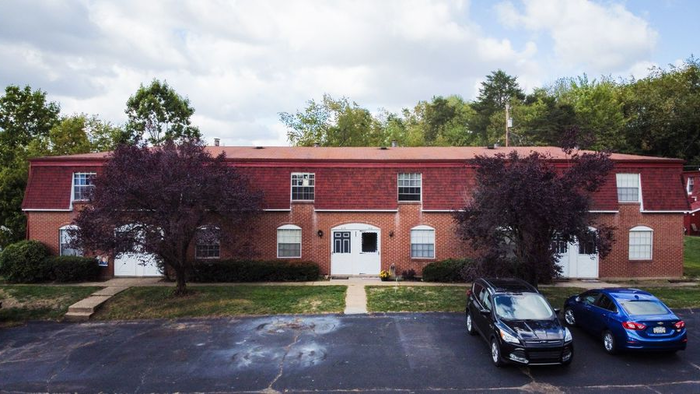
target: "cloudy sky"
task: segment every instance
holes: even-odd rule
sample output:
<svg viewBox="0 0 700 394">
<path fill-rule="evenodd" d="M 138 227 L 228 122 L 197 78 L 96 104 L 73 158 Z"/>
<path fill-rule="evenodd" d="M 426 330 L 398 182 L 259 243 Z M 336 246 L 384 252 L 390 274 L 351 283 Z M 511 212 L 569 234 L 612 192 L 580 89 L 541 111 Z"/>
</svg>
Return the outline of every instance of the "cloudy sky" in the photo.
<svg viewBox="0 0 700 394">
<path fill-rule="evenodd" d="M 139 87 L 155 78 L 167 80 L 180 94 L 189 98 L 196 111 L 193 120 L 210 143 L 217 136 L 227 145 L 286 145 L 286 133 L 277 113 L 303 109 L 307 100 L 321 98 L 324 92 L 336 97 L 346 96 L 372 111 L 382 108 L 395 111 L 436 95 L 458 94 L 468 100 L 474 99 L 483 78 L 498 67 L 517 77 L 526 90 L 548 84 L 561 77 L 578 75 L 645 76 L 650 66 L 676 64 L 694 53 L 700 32 L 700 2 L 673 0 L 595 1 L 582 0 L 428 1 L 407 0 L 329 1 L 223 1 L 187 0 L 179 1 L 54 1 L 0 0 L 0 87 L 25 84 L 47 92 L 51 100 L 59 102 L 64 114 L 89 113 L 119 124 L 125 122 L 125 102 Z"/>
</svg>

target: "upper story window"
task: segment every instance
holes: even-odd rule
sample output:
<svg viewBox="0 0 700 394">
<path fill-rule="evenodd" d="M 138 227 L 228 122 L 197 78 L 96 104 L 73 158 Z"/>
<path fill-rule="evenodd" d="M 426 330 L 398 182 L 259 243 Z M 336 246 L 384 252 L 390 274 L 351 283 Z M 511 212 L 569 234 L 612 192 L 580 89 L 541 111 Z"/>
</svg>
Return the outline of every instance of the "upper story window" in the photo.
<svg viewBox="0 0 700 394">
<path fill-rule="evenodd" d="M 653 231 L 651 228 L 644 226 L 637 226 L 629 230 L 629 260 L 652 260 L 653 240 Z"/>
<path fill-rule="evenodd" d="M 59 228 L 59 255 L 64 256 L 83 256 L 83 251 L 75 247 L 74 243 L 75 239 L 75 232 L 78 228 L 73 225 L 63 226 L 64 227 Z"/>
<path fill-rule="evenodd" d="M 687 193 L 691 195 L 694 189 L 694 177 L 689 177 L 687 181 Z"/>
<path fill-rule="evenodd" d="M 292 201 L 313 201 L 315 197 L 315 173 L 291 173 L 291 189 Z"/>
<path fill-rule="evenodd" d="M 301 258 L 301 228 L 294 225 L 282 225 L 277 230 L 277 254 L 278 258 Z"/>
<path fill-rule="evenodd" d="M 195 257 L 198 259 L 216 259 L 220 258 L 220 231 L 218 227 L 209 226 L 199 227 L 196 235 L 195 244 Z"/>
<path fill-rule="evenodd" d="M 411 258 L 435 258 L 435 231 L 432 227 L 424 226 L 418 226 L 411 229 Z"/>
<path fill-rule="evenodd" d="M 73 201 L 81 201 L 88 200 L 94 188 L 93 179 L 97 173 L 73 173 Z"/>
<path fill-rule="evenodd" d="M 421 201 L 422 174 L 418 173 L 400 173 L 398 176 L 398 201 Z"/>
<path fill-rule="evenodd" d="M 640 178 L 639 174 L 616 174 L 618 202 L 639 202 Z"/>
</svg>

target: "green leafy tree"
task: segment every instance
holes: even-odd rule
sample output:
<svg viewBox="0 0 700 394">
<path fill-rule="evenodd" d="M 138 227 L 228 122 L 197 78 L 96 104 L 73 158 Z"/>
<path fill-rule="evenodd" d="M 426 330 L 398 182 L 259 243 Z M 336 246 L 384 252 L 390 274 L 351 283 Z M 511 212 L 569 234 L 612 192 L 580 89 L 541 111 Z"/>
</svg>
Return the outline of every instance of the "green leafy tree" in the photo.
<svg viewBox="0 0 700 394">
<path fill-rule="evenodd" d="M 201 134 L 198 128 L 191 125 L 190 119 L 194 112 L 188 99 L 181 96 L 164 81 L 154 80 L 147 86 L 141 85 L 135 94 L 128 99 L 126 111 L 128 119 L 123 140 L 118 142 L 127 143 L 158 145 L 167 140 L 200 139 Z"/>
<path fill-rule="evenodd" d="M 26 220 L 21 210 L 21 204 L 26 185 L 28 168 L 27 159 L 30 154 L 30 146 L 33 140 L 50 135 L 50 131 L 59 121 L 58 115 L 60 111 L 59 105 L 46 99 L 46 93 L 40 90 L 33 90 L 28 86 L 21 88 L 17 86 L 11 85 L 6 87 L 4 94 L 0 99 L 0 247 L 24 239 L 26 228 Z"/>
<path fill-rule="evenodd" d="M 668 70 L 654 68 L 648 77 L 629 83 L 624 90 L 624 100 L 625 130 L 629 147 L 629 152 L 648 155 L 683 158 L 693 165 L 700 165 L 700 64 L 697 58 L 691 57 L 678 67 L 670 66 Z"/>
<path fill-rule="evenodd" d="M 100 119 L 96 115 L 90 116 L 82 114 L 65 117 L 51 129 L 48 135 L 35 138 L 29 145 L 30 156 L 68 155 L 95 152 L 101 152 L 113 150 L 124 137 L 124 130 Z"/>
<path fill-rule="evenodd" d="M 627 145 L 624 133 L 624 119 L 622 90 L 619 84 L 609 78 L 603 78 L 599 81 L 590 79 L 585 75 L 581 77 L 560 79 L 551 89 L 559 104 L 572 106 L 576 115 L 576 124 L 580 127 L 583 134 L 587 136 L 590 145 L 580 147 L 601 150 L 624 151 Z"/>
<path fill-rule="evenodd" d="M 294 146 L 312 146 L 316 144 L 323 146 L 376 146 L 386 143 L 382 122 L 374 117 L 370 111 L 344 97 L 337 100 L 325 93 L 321 102 L 317 102 L 313 99 L 307 102 L 307 106 L 303 112 L 299 111 L 293 114 L 284 112 L 279 114 L 281 120 L 288 129 L 288 139 Z"/>
<path fill-rule="evenodd" d="M 526 99 L 524 104 L 516 105 L 512 108 L 513 127 L 511 131 L 511 140 L 515 145 L 526 146 L 532 145 L 541 146 L 562 146 L 563 139 L 571 128 L 576 125 L 576 114 L 574 108 L 568 104 L 558 103 L 555 97 L 549 94 L 546 89 L 537 88 Z"/>
<path fill-rule="evenodd" d="M 495 135 L 505 134 L 505 115 L 498 117 L 499 113 L 505 110 L 506 103 L 513 105 L 521 102 L 525 99 L 525 95 L 517 81 L 517 77 L 511 76 L 499 69 L 486 77 L 486 81 L 482 82 L 477 100 L 473 103 L 473 107 L 477 114 L 474 118 L 470 128 L 480 135 L 481 144 L 488 144 L 494 141 Z M 494 131 L 500 128 L 499 134 Z"/>
</svg>

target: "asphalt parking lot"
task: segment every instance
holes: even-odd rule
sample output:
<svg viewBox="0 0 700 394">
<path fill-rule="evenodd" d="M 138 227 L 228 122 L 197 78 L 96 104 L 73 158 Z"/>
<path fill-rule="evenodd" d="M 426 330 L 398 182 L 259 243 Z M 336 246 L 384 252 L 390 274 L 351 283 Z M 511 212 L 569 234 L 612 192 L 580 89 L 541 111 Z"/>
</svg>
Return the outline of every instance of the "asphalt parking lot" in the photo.
<svg viewBox="0 0 700 394">
<path fill-rule="evenodd" d="M 536 392 L 588 392 L 681 393 L 700 392 L 699 311 L 681 311 L 690 332 L 688 350 L 674 354 L 628 354 L 614 357 L 605 354 L 599 341 L 574 328 L 576 355 L 571 367 L 496 368 L 491 365 L 487 347 L 481 339 L 467 336 L 462 314 L 408 314 L 340 316 L 279 316 L 190 320 L 87 323 L 83 324 L 40 323 L 0 330 L 0 386 L 4 391 L 37 392 L 189 392 L 193 391 L 242 392 L 480 392 L 489 391 Z"/>
</svg>

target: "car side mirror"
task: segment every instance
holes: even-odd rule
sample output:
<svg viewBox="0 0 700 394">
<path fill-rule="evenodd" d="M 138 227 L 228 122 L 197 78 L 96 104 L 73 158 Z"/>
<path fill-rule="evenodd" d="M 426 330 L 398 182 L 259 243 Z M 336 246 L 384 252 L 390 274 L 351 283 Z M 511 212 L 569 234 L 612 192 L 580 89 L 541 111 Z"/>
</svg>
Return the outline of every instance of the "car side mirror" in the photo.
<svg viewBox="0 0 700 394">
<path fill-rule="evenodd" d="M 479 310 L 482 315 L 488 315 L 490 314 L 490 310 L 486 309 L 487 308 L 483 308 Z"/>
<path fill-rule="evenodd" d="M 554 312 L 557 316 L 561 311 L 561 309 L 559 308 L 554 308 Z"/>
<path fill-rule="evenodd" d="M 576 296 L 575 301 L 577 302 L 581 302 L 581 298 L 578 296 Z"/>
</svg>

